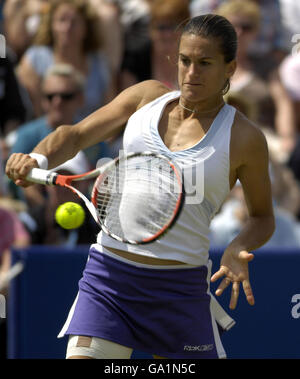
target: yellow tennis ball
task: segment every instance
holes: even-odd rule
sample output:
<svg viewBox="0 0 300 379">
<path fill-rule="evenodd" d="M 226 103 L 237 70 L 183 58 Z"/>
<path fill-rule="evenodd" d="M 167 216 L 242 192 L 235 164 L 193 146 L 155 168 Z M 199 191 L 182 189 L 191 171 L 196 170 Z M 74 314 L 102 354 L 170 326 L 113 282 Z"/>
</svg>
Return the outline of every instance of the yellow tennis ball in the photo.
<svg viewBox="0 0 300 379">
<path fill-rule="evenodd" d="M 58 207 L 56 211 L 55 216 L 56 221 L 62 228 L 67 229 L 74 229 L 79 227 L 83 224 L 85 217 L 85 212 L 83 208 L 78 203 L 70 202 L 66 202 Z"/>
</svg>

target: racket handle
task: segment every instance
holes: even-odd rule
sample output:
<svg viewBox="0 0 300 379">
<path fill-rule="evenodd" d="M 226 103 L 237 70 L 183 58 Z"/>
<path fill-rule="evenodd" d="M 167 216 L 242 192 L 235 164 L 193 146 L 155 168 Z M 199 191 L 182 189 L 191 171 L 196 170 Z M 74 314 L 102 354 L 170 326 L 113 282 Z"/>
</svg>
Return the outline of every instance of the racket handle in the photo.
<svg viewBox="0 0 300 379">
<path fill-rule="evenodd" d="M 29 181 L 40 184 L 53 185 L 55 184 L 55 179 L 57 175 L 56 173 L 49 170 L 45 170 L 37 168 L 33 168 L 29 173 L 26 178 Z"/>
</svg>

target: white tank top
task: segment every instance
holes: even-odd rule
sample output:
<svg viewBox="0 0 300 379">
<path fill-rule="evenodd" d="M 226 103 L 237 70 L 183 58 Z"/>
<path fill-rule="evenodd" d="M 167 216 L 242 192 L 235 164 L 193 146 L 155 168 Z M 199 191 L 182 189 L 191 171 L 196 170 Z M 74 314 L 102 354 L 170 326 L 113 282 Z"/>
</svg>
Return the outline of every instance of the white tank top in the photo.
<svg viewBox="0 0 300 379">
<path fill-rule="evenodd" d="M 173 152 L 168 149 L 161 138 L 158 129 L 158 125 L 166 105 L 181 96 L 179 91 L 173 91 L 162 96 L 144 106 L 132 115 L 128 121 L 124 134 L 123 147 L 125 153 L 145 151 L 150 151 L 162 154 L 178 164 L 183 169 L 186 197 L 184 206 L 176 222 L 160 239 L 145 245 L 132 245 L 119 242 L 100 231 L 96 242 L 102 245 L 142 255 L 164 259 L 176 260 L 194 265 L 207 265 L 209 245 L 209 227 L 212 219 L 228 195 L 230 190 L 229 178 L 230 162 L 230 145 L 231 129 L 235 115 L 235 108 L 225 104 L 212 123 L 208 131 L 196 145 L 184 150 Z"/>
</svg>

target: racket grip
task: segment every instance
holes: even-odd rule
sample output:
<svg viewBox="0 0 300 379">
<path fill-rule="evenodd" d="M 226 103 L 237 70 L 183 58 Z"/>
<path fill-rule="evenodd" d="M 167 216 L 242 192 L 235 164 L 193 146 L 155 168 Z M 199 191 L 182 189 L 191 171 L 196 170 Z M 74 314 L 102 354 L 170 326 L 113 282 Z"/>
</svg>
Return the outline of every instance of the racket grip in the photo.
<svg viewBox="0 0 300 379">
<path fill-rule="evenodd" d="M 37 168 L 33 168 L 29 173 L 26 178 L 29 181 L 40 184 L 53 185 L 55 184 L 55 179 L 57 175 L 56 173 L 49 170 L 45 170 Z"/>
</svg>

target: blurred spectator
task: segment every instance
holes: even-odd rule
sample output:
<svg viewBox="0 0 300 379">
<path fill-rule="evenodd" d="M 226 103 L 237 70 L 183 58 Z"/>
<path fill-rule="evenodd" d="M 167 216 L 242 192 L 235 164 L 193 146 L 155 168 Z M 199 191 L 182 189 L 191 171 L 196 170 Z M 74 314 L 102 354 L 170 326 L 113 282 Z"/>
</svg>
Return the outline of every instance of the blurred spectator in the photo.
<svg viewBox="0 0 300 379">
<path fill-rule="evenodd" d="M 4 166 L 4 162 L 5 162 L 3 150 L 4 146 L 3 140 L 4 139 L 0 138 L 0 197 L 6 195 L 7 193 L 7 186 L 5 180 L 5 176 L 4 171 L 5 173 Z"/>
<path fill-rule="evenodd" d="M 149 32 L 149 39 L 144 45 L 136 47 L 127 47 L 124 58 L 122 69 L 122 89 L 141 81 L 149 79 L 155 79 L 161 81 L 171 88 L 177 88 L 177 68 L 176 64 L 177 60 L 178 40 L 180 30 L 179 26 L 190 17 L 188 0 L 149 0 L 150 13 Z"/>
<path fill-rule="evenodd" d="M 291 100 L 292 100 L 297 118 L 297 129 L 300 133 L 300 46 L 298 53 L 287 56 L 280 65 L 279 72 L 281 80 Z"/>
<path fill-rule="evenodd" d="M 121 22 L 121 10 L 119 6 L 116 1 L 112 0 L 89 0 L 89 2 L 93 8 L 100 18 L 100 32 L 103 37 L 103 48 L 110 63 L 111 69 L 113 73 L 114 78 L 119 72 L 121 64 L 123 52 L 123 30 Z"/>
<path fill-rule="evenodd" d="M 297 43 L 299 47 L 300 37 L 299 21 L 300 19 L 300 2 L 293 0 L 279 0 L 280 5 L 280 9 L 282 17 L 282 22 L 284 27 L 285 39 L 287 47 L 291 50 Z"/>
<path fill-rule="evenodd" d="M 276 206 L 288 213 L 293 217 L 297 217 L 300 210 L 300 188 L 294 174 L 291 169 L 287 167 L 286 162 L 283 158 L 279 137 L 269 129 L 262 129 L 265 135 L 268 144 L 270 160 L 270 175 L 272 182 L 272 189 L 274 201 Z"/>
<path fill-rule="evenodd" d="M 99 228 L 88 211 L 86 211 L 86 215 L 84 223 L 78 229 L 67 230 L 60 227 L 55 220 L 55 212 L 58 206 L 69 201 L 81 203 L 81 199 L 69 189 L 57 186 L 46 186 L 47 196 L 47 201 L 35 208 L 28 208 L 27 212 L 23 212 L 20 217 L 30 234 L 33 244 L 61 245 L 72 246 L 79 244 L 90 244 L 94 240 L 95 236 L 99 230 Z M 74 175 L 81 174 L 88 171 L 89 164 L 83 152 L 79 152 L 75 157 L 52 170 L 65 175 Z M 89 181 L 82 181 L 77 183 L 77 188 L 83 193 L 88 192 Z"/>
<path fill-rule="evenodd" d="M 31 121 L 21 126 L 15 131 L 14 136 L 15 141 L 10 149 L 12 153 L 17 152 L 30 153 L 37 144 L 47 135 L 60 125 L 65 124 L 73 124 L 75 120 L 75 116 L 78 109 L 82 108 L 84 101 L 84 93 L 85 81 L 84 76 L 70 65 L 64 64 L 58 64 L 49 68 L 42 81 L 41 90 L 42 90 L 41 103 L 45 115 L 37 119 Z"/>
<path fill-rule="evenodd" d="M 286 38 L 282 21 L 282 13 L 281 15 L 279 0 L 255 0 L 260 8 L 262 19 L 259 32 L 257 38 L 251 46 L 249 50 L 250 57 L 253 63 L 253 66 L 257 74 L 259 74 L 263 79 L 273 72 L 272 71 L 277 69 L 278 65 L 286 54 L 288 53 L 288 48 L 286 45 Z"/>
<path fill-rule="evenodd" d="M 20 220 L 17 213 L 12 209 L 10 208 L 10 204 L 9 199 L 6 206 L 3 198 L 1 196 L 0 213 L 0 228 L 1 232 L 0 237 L 0 286 L 2 287 L 5 281 L 5 277 L 10 268 L 11 264 L 11 247 L 23 247 L 28 246 L 31 242 L 29 233 L 26 230 Z"/>
<path fill-rule="evenodd" d="M 5 58 L 0 58 L 0 127 L 0 136 L 4 137 L 10 132 L 18 127 L 21 123 L 25 121 L 26 111 L 21 94 L 21 92 L 14 71 L 14 67 L 13 62 L 10 56 L 8 50 Z"/>
<path fill-rule="evenodd" d="M 297 126 L 298 134 L 300 131 L 300 51 L 296 54 L 292 54 L 284 59 L 280 67 L 280 75 L 283 83 L 289 95 L 293 102 L 294 107 L 297 118 Z M 300 184 L 300 138 L 298 137 L 296 145 L 290 157 L 288 164 L 294 173 L 295 177 L 297 178 Z"/>
<path fill-rule="evenodd" d="M 9 294 L 9 280 L 8 276 L 11 266 L 11 250 L 13 247 L 20 248 L 27 246 L 31 243 L 30 236 L 19 219 L 15 211 L 6 206 L 0 194 L 0 202 L 1 200 L 0 210 L 0 284 L 1 289 L 0 293 L 7 297 Z M 6 337 L 7 333 L 7 324 L 6 319 L 0 319 L 0 356 L 3 360 L 6 356 L 7 351 L 6 347 L 7 343 Z"/>
<path fill-rule="evenodd" d="M 48 10 L 49 2 L 48 0 L 5 0 L 3 12 L 4 14 L 4 29 L 8 44 L 15 54 L 18 61 L 33 41 L 39 25 L 41 17 Z"/>
<path fill-rule="evenodd" d="M 273 196 L 276 202 L 276 204 L 280 209 L 284 210 L 296 218 L 299 213 L 300 209 L 300 188 L 297 182 L 293 173 L 286 165 L 279 162 L 274 158 L 274 154 L 272 150 L 271 144 L 268 140 L 268 136 L 266 133 L 267 140 L 269 145 L 270 157 L 270 163 L 272 179 L 272 186 Z"/>
<path fill-rule="evenodd" d="M 216 12 L 224 16 L 232 23 L 236 30 L 238 37 L 237 68 L 235 73 L 231 80 L 231 91 L 249 99 L 257 110 L 256 116 L 253 120 L 261 126 L 268 127 L 274 129 L 282 139 L 282 147 L 288 156 L 294 147 L 296 138 L 296 130 L 295 115 L 292 103 L 280 79 L 277 71 L 274 71 L 268 80 L 263 80 L 258 77 L 253 68 L 253 64 L 248 55 L 249 47 L 255 39 L 261 24 L 261 16 L 260 9 L 254 0 L 229 0 L 216 9 Z"/>
<path fill-rule="evenodd" d="M 9 279 L 8 275 L 11 267 L 11 248 L 21 248 L 27 246 L 31 243 L 30 236 L 19 219 L 17 212 L 17 209 L 14 209 L 14 203 L 8 198 L 2 196 L 0 187 L 0 289 L 1 287 L 0 294 L 5 296 L 9 296 Z M 6 347 L 7 343 L 6 336 L 7 326 L 6 319 L 0 319 L 0 358 L 5 358 L 7 351 Z"/>
<path fill-rule="evenodd" d="M 259 29 L 255 39 L 249 47 L 249 54 L 253 62 L 253 68 L 256 73 L 263 78 L 267 78 L 270 73 L 275 69 L 281 60 L 287 53 L 286 39 L 283 26 L 279 1 L 277 0 L 253 0 L 259 6 L 261 14 L 261 21 Z M 191 5 L 192 16 L 209 12 L 214 13 L 217 7 L 228 2 L 228 0 L 192 0 Z"/>
<path fill-rule="evenodd" d="M 16 131 L 15 136 L 9 138 L 15 140 L 11 148 L 11 152 L 17 152 L 30 153 L 36 145 L 40 141 L 57 127 L 63 124 L 73 124 L 76 120 L 77 111 L 83 106 L 84 100 L 85 79 L 83 75 L 72 66 L 67 64 L 56 64 L 48 69 L 42 81 L 41 89 L 42 91 L 42 101 L 41 99 L 42 108 L 45 114 L 44 116 L 23 125 Z M 86 153 L 91 167 L 95 166 L 99 158 L 108 155 L 107 146 L 105 141 L 86 149 Z"/>
<path fill-rule="evenodd" d="M 273 196 L 276 200 L 276 205 L 296 217 L 299 213 L 300 209 L 300 188 L 293 171 L 286 166 L 286 155 L 282 148 L 281 140 L 275 132 L 268 128 L 263 128 L 261 129 L 265 136 L 268 145 L 270 160 L 270 174 L 272 181 L 272 186 Z M 233 95 L 232 93 L 228 93 L 225 97 L 225 101 L 229 104 L 233 106 L 239 111 L 243 113 L 247 118 L 251 119 L 251 116 L 256 113 L 256 109 L 253 107 L 253 103 L 246 97 Z"/>
<path fill-rule="evenodd" d="M 26 206 L 21 202 L 14 201 L 7 197 L 7 192 L 4 181 L 4 169 L 2 155 L 2 149 L 0 143 L 0 282 L 1 294 L 8 295 L 8 289 L 9 281 L 7 275 L 11 266 L 11 247 L 22 247 L 27 246 L 31 243 L 30 236 L 19 219 L 17 212 L 25 210 Z M 0 357 L 4 358 L 6 355 L 6 329 L 7 327 L 6 320 L 0 318 Z"/>
<path fill-rule="evenodd" d="M 292 153 L 291 154 L 287 163 L 288 167 L 292 170 L 300 186 L 300 138 L 298 138 L 297 141 L 296 145 Z M 299 212 L 298 217 L 300 220 L 300 214 Z"/>
<path fill-rule="evenodd" d="M 194 17 L 203 14 L 214 13 L 215 9 L 226 0 L 190 0 L 190 5 L 191 17 Z"/>
<path fill-rule="evenodd" d="M 19 79 L 29 93 L 33 103 L 36 115 L 42 114 L 41 100 L 41 81 L 47 70 L 51 66 L 56 63 L 66 63 L 71 64 L 86 77 L 85 94 L 85 102 L 79 113 L 79 118 L 85 117 L 105 103 L 110 81 L 110 72 L 106 57 L 99 49 L 103 46 L 100 32 L 99 17 L 93 13 L 87 1 L 81 0 L 51 0 L 49 11 L 42 17 L 33 46 L 28 49 L 21 60 L 17 71 Z"/>
<path fill-rule="evenodd" d="M 219 246 L 223 247 L 228 245 L 238 234 L 244 226 L 248 218 L 247 209 L 241 185 L 237 184 L 232 191 L 230 199 L 224 204 L 220 213 L 212 220 L 211 227 L 211 234 L 210 236 L 211 246 Z M 300 247 L 300 231 L 299 224 L 291 213 L 277 206 L 275 200 L 274 209 L 276 228 L 274 234 L 264 247 Z"/>
<path fill-rule="evenodd" d="M 3 33 L 3 12 L 4 0 L 0 0 L 0 33 L 4 34 Z"/>
<path fill-rule="evenodd" d="M 300 247 L 300 225 L 297 219 L 300 208 L 300 188 L 291 170 L 287 168 L 285 164 L 285 154 L 282 154 L 282 150 L 279 138 L 271 129 L 261 128 L 266 138 L 269 150 L 270 160 L 270 176 L 272 183 L 272 189 L 276 227 L 274 234 L 271 239 L 266 245 L 268 247 L 292 247 Z M 212 246 L 227 246 L 236 236 L 240 231 L 248 218 L 247 209 L 241 185 L 238 181 L 227 200 L 216 217 L 212 220 L 210 240 Z M 229 94 L 225 98 L 227 103 L 234 106 L 249 118 L 256 111 L 248 97 L 236 96 Z"/>
<path fill-rule="evenodd" d="M 73 68 L 73 66 L 65 64 L 58 64 L 49 68 L 42 82 L 42 105 L 46 115 L 23 125 L 15 132 L 15 137 L 10 136 L 9 140 L 15 140 L 11 148 L 11 153 L 15 153 L 19 152 L 26 153 L 30 153 L 37 144 L 46 136 L 59 126 L 65 124 L 69 125 L 74 123 L 77 110 L 81 107 L 84 101 L 84 92 L 85 81 L 83 75 L 78 71 Z M 102 142 L 92 147 L 87 149 L 86 153 L 89 160 L 90 167 L 94 167 L 99 158 L 107 155 L 106 150 L 106 144 Z M 44 203 L 44 195 L 39 190 L 39 186 L 31 186 L 24 190 L 28 204 L 32 206 L 36 205 L 40 205 Z"/>
<path fill-rule="evenodd" d="M 120 15 L 120 21 L 123 33 L 123 39 L 124 49 L 130 51 L 133 49 L 139 49 L 148 39 L 149 10 L 149 0 L 106 0 L 106 1 L 114 4 L 119 7 Z"/>
</svg>

